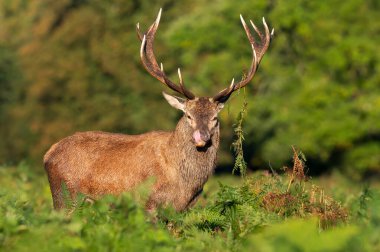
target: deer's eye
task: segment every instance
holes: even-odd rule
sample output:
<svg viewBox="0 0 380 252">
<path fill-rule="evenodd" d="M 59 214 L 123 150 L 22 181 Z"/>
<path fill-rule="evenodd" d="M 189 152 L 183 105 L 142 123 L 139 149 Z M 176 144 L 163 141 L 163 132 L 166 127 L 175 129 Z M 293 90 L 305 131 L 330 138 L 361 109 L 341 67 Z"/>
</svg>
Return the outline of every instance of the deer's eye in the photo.
<svg viewBox="0 0 380 252">
<path fill-rule="evenodd" d="M 216 121 L 217 119 L 217 117 L 213 117 L 212 120 L 212 121 Z"/>
<path fill-rule="evenodd" d="M 186 115 L 189 120 L 191 120 L 193 118 L 189 115 Z"/>
</svg>

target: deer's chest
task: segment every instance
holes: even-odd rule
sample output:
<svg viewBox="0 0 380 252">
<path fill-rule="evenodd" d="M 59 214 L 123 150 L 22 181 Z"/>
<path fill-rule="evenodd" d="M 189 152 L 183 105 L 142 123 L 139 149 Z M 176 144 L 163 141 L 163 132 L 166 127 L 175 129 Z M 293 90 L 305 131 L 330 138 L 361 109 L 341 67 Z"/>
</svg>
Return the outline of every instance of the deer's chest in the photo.
<svg viewBox="0 0 380 252">
<path fill-rule="evenodd" d="M 187 156 L 184 156 L 180 165 L 179 170 L 181 180 L 188 185 L 191 189 L 196 191 L 202 188 L 204 184 L 212 173 L 215 167 L 216 161 L 216 151 L 211 150 L 207 153 L 188 153 Z"/>
</svg>

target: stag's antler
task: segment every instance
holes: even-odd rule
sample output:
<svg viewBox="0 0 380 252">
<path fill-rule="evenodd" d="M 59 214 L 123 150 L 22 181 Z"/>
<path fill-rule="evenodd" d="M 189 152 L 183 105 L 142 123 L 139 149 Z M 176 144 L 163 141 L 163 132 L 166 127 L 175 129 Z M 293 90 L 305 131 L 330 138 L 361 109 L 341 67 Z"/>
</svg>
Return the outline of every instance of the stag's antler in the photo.
<svg viewBox="0 0 380 252">
<path fill-rule="evenodd" d="M 192 93 L 184 87 L 183 79 L 182 78 L 180 69 L 178 67 L 178 73 L 180 84 L 178 85 L 168 79 L 164 72 L 162 62 L 159 66 L 155 57 L 153 49 L 153 44 L 156 32 L 160 21 L 162 10 L 161 8 L 154 23 L 150 27 L 146 33 L 142 34 L 140 31 L 139 22 L 136 28 L 138 37 L 142 43 L 141 42 L 140 56 L 143 64 L 146 70 L 154 77 L 166 85 L 173 90 L 183 95 L 189 99 L 194 99 L 195 97 L 193 93 Z"/>
<path fill-rule="evenodd" d="M 250 69 L 247 75 L 243 77 L 241 81 L 236 84 L 233 79 L 229 87 L 224 89 L 214 96 L 213 100 L 217 102 L 225 102 L 233 92 L 245 86 L 251 81 L 255 74 L 258 68 L 260 62 L 262 58 L 269 46 L 272 37 L 274 33 L 274 28 L 270 33 L 268 26 L 263 17 L 263 22 L 265 30 L 265 35 L 256 27 L 254 23 L 250 20 L 251 25 L 261 40 L 259 42 L 255 41 L 255 40 L 250 31 L 249 28 L 241 15 L 240 16 L 241 21 L 246 33 L 252 47 L 253 57 Z"/>
</svg>

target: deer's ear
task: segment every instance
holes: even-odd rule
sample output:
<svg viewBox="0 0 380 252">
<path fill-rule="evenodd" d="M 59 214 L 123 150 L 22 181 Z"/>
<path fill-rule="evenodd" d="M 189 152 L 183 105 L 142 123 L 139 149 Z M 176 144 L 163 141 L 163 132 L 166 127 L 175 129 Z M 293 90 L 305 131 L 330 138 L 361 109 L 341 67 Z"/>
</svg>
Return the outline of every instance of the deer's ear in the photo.
<svg viewBox="0 0 380 252">
<path fill-rule="evenodd" d="M 180 110 L 185 111 L 185 104 L 186 100 L 182 98 L 174 96 L 169 95 L 164 92 L 163 91 L 163 95 L 164 97 L 172 107 L 173 107 Z"/>
</svg>

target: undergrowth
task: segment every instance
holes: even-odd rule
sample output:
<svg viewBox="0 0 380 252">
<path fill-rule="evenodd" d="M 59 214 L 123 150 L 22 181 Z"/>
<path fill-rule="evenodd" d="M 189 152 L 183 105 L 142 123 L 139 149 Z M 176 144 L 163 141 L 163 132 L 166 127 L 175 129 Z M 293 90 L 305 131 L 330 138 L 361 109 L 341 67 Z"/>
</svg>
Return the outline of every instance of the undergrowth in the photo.
<svg viewBox="0 0 380 252">
<path fill-rule="evenodd" d="M 219 183 L 219 189 L 213 192 L 207 190 L 207 186 L 200 202 L 195 208 L 183 213 L 177 213 L 171 208 L 160 209 L 158 221 L 154 224 L 144 211 L 142 202 L 130 193 L 117 197 L 106 197 L 91 204 L 84 201 L 72 215 L 52 211 L 51 196 L 46 178 L 32 174 L 26 164 L 15 167 L 0 167 L 0 251 L 143 251 L 297 251 L 379 251 L 380 247 L 380 192 L 369 187 L 353 192 L 351 188 L 346 188 L 347 193 L 336 200 L 322 188 L 306 177 L 302 179 L 295 175 L 295 164 L 286 174 L 278 175 L 262 172 L 249 175 L 234 186 Z M 299 158 L 295 150 L 295 161 Z"/>
</svg>

